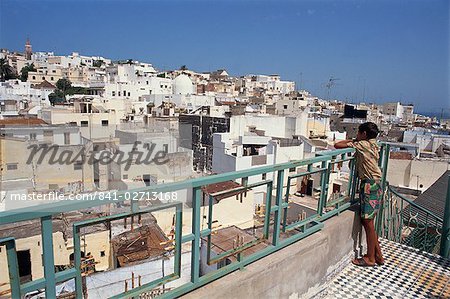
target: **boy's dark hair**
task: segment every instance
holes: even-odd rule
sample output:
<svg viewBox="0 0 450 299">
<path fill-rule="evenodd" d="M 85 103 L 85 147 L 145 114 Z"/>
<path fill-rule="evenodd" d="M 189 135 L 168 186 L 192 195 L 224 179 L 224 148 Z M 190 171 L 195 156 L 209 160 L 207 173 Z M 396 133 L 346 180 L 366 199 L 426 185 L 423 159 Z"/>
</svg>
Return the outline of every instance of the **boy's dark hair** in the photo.
<svg viewBox="0 0 450 299">
<path fill-rule="evenodd" d="M 379 133 L 379 130 L 376 124 L 372 122 L 367 122 L 362 124 L 361 124 L 358 129 L 359 132 L 366 132 L 366 135 L 368 139 L 372 139 L 377 137 Z"/>
</svg>

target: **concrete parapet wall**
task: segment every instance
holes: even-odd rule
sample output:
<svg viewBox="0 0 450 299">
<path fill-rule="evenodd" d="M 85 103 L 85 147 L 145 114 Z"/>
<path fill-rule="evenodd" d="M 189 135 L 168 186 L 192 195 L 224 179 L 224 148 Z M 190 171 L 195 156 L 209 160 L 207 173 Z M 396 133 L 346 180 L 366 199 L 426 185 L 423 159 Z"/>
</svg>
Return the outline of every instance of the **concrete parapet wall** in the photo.
<svg viewBox="0 0 450 299">
<path fill-rule="evenodd" d="M 236 271 L 205 286 L 186 294 L 183 298 L 211 298 L 312 298 L 320 297 L 321 292 L 334 275 L 342 269 L 347 264 L 357 251 L 361 251 L 361 226 L 358 218 L 353 211 L 346 211 L 340 215 L 327 220 L 322 230 L 300 241 L 274 253 L 249 265 L 243 270 Z"/>
</svg>

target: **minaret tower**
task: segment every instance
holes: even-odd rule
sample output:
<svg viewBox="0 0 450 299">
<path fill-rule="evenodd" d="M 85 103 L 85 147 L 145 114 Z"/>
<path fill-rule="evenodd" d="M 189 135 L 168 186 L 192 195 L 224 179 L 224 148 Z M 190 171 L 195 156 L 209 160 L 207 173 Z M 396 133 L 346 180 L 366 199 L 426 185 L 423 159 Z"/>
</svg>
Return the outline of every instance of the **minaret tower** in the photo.
<svg viewBox="0 0 450 299">
<path fill-rule="evenodd" d="M 31 60 L 32 52 L 32 46 L 31 46 L 29 38 L 28 37 L 26 42 L 25 49 L 25 54 L 26 60 Z"/>
</svg>

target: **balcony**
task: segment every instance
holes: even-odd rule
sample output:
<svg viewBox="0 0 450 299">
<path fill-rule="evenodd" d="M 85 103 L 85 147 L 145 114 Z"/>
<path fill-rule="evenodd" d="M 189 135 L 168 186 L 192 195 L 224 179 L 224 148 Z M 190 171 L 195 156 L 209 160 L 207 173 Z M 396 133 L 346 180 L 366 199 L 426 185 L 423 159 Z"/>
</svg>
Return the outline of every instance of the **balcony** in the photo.
<svg viewBox="0 0 450 299">
<path fill-rule="evenodd" d="M 40 228 L 39 246 L 42 251 L 43 276 L 29 281 L 21 281 L 20 258 L 17 238 L 9 235 L 0 235 L 1 253 L 6 251 L 9 279 L 2 287 L 0 296 L 19 298 L 31 293 L 51 298 L 66 296 L 77 298 L 86 297 L 86 281 L 93 275 L 97 261 L 85 253 L 86 239 L 85 231 L 102 224 L 111 231 L 111 223 L 121 221 L 127 226 L 127 220 L 139 227 L 141 217 L 147 214 L 155 215 L 160 212 L 167 212 L 172 223 L 170 232 L 163 236 L 155 243 L 159 251 L 164 250 L 163 273 L 160 277 L 148 280 L 129 271 L 130 277 L 120 280 L 120 291 L 108 296 L 105 292 L 99 297 L 126 298 L 143 296 L 173 298 L 182 296 L 219 298 L 231 294 L 252 297 L 256 295 L 282 297 L 327 294 L 333 298 L 343 294 L 345 287 L 339 288 L 343 273 L 354 271 L 348 264 L 356 241 L 352 239 L 358 226 L 352 211 L 357 192 L 358 180 L 356 176 L 353 149 L 321 152 L 314 158 L 205 177 L 174 183 L 150 186 L 145 188 L 118 192 L 105 199 L 105 195 L 93 194 L 91 200 L 63 201 L 0 212 L 0 227 L 32 221 Z M 445 258 L 449 256 L 449 216 L 442 219 L 399 194 L 385 182 L 390 145 L 382 144 L 380 166 L 383 172 L 382 184 L 385 191 L 384 205 L 376 220 L 379 235 L 386 240 L 382 243 L 389 255 L 394 244 L 404 243 L 395 249 L 403 253 L 416 247 L 414 254 L 427 257 L 441 267 L 442 277 L 448 285 L 448 259 L 434 255 L 427 255 L 422 252 L 438 253 Z M 217 234 L 225 233 L 214 222 L 215 200 L 232 193 L 236 198 L 236 205 L 240 196 L 257 187 L 266 187 L 265 202 L 258 211 L 254 227 L 231 236 L 221 249 L 217 250 Z M 66 242 L 73 248 L 72 263 L 64 269 L 55 269 L 55 220 L 65 213 L 88 209 L 107 207 L 113 203 L 127 209 L 116 213 L 106 213 L 101 216 L 73 221 L 70 234 L 66 232 Z M 288 217 L 288 211 L 293 209 L 291 196 L 294 192 L 291 182 L 315 174 L 320 174 L 320 192 L 315 208 L 307 215 L 298 212 L 298 217 Z M 164 194 L 187 189 L 192 195 L 191 208 L 185 209 L 182 202 L 174 200 L 159 200 L 149 206 L 138 200 L 132 200 L 131 194 Z M 336 196 L 328 196 L 331 174 L 336 164 L 348 170 L 348 186 L 343 194 Z M 203 187 L 229 181 L 240 182 L 235 188 L 201 196 Z M 274 174 L 271 179 L 248 183 L 252 175 L 260 178 L 267 173 Z M 67 295 L 59 293 L 62 284 L 74 287 Z M 367 276 L 382 268 L 364 269 Z M 446 215 L 450 215 L 450 199 L 447 199 Z M 209 272 L 201 270 L 202 266 L 213 266 Z M 182 225 L 189 219 L 189 230 Z M 89 298 L 97 298 L 98 294 L 89 294 Z M 127 246 L 136 246 L 133 240 Z M 448 292 L 444 285 L 441 293 Z M 299 171 L 292 172 L 293 167 Z"/>
</svg>

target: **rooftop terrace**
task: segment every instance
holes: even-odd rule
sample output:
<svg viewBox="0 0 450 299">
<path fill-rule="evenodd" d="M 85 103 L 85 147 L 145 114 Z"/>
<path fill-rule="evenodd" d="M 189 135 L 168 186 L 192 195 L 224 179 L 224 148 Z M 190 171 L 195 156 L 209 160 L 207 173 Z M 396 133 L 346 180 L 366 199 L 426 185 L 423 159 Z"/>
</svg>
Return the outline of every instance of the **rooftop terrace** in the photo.
<svg viewBox="0 0 450 299">
<path fill-rule="evenodd" d="M 386 266 L 364 269 L 355 269 L 348 265 L 352 244 L 351 222 L 356 228 L 353 213 L 346 210 L 354 206 L 359 179 L 355 176 L 354 149 L 335 150 L 319 153 L 313 158 L 193 179 L 175 183 L 156 185 L 134 190 L 120 191 L 114 195 L 115 203 L 129 201 L 129 211 L 78 221 L 72 227 L 74 263 L 70 268 L 56 272 L 54 265 L 53 231 L 55 218 L 62 213 L 102 206 L 110 202 L 96 195 L 94 200 L 55 202 L 0 213 L 0 226 L 39 218 L 41 232 L 43 277 L 24 283 L 20 282 L 16 240 L 10 236 L 0 236 L 0 245 L 5 245 L 9 272 L 9 289 L 2 294 L 17 298 L 37 289 L 48 298 L 56 298 L 56 285 L 68 281 L 74 281 L 74 290 L 71 296 L 83 299 L 82 243 L 83 228 L 165 210 L 173 210 L 173 226 L 165 249 L 171 263 L 172 272 L 142 284 L 131 283 L 131 287 L 110 298 L 130 298 L 160 290 L 162 285 L 170 287 L 157 292 L 164 298 L 176 298 L 193 291 L 205 290 L 205 296 L 219 298 L 220 292 L 205 286 L 221 284 L 246 277 L 250 286 L 257 283 L 256 278 L 248 275 L 251 271 L 236 271 L 244 268 L 271 269 L 265 277 L 273 282 L 281 279 L 274 289 L 255 290 L 246 297 L 265 296 L 290 297 L 311 295 L 310 289 L 322 282 L 324 277 L 332 278 L 338 273 L 327 293 L 334 298 L 352 298 L 369 293 L 371 297 L 382 293 L 388 297 L 394 284 L 399 284 L 396 296 L 419 293 L 425 298 L 429 295 L 422 281 L 437 281 L 434 289 L 445 297 L 448 291 L 449 274 L 447 258 L 450 252 L 450 191 L 447 195 L 444 220 L 393 191 L 385 180 L 389 154 L 389 145 L 382 144 L 380 166 L 383 172 L 382 186 L 385 191 L 385 204 L 376 220 L 379 235 L 392 241 L 382 241 L 388 258 Z M 249 191 L 258 187 L 266 188 L 266 193 L 262 218 L 263 223 L 252 238 L 237 237 L 231 247 L 211 255 L 213 241 L 217 232 L 213 219 L 215 197 Z M 320 174 L 320 191 L 314 212 L 306 217 L 291 218 L 287 216 L 291 203 L 290 194 L 294 193 L 292 182 L 313 174 Z M 130 200 L 130 194 L 142 192 L 163 193 L 187 189 L 192 192 L 192 209 L 185 210 L 181 202 L 169 200 L 152 205 L 142 205 L 142 201 Z M 348 187 L 336 196 L 328 196 L 331 175 L 335 165 L 348 165 Z M 202 206 L 202 187 L 228 181 L 240 182 L 235 188 L 208 194 L 209 205 Z M 224 265 L 209 273 L 200 273 L 201 263 L 214 264 L 228 260 Z M 182 230 L 184 216 L 192 219 L 189 233 Z M 186 252 L 189 248 L 189 269 L 183 269 L 182 257 Z M 411 214 L 412 206 L 426 216 L 419 219 Z M 274 180 L 261 180 L 265 173 L 274 173 Z M 360 283 L 358 274 L 373 278 L 373 284 L 366 279 Z M 202 214 L 202 209 L 208 209 L 205 229 L 202 225 L 204 221 Z M 418 250 L 439 253 L 441 257 L 422 254 Z M 396 244 L 406 243 L 419 248 L 416 250 Z M 250 184 L 248 179 L 253 176 L 259 177 L 258 182 Z M 302 288 L 298 287 L 287 281 L 298 281 L 303 284 Z M 290 252 L 305 259 L 287 258 Z M 200 245 L 206 245 L 206 255 L 201 254 Z M 229 284 L 225 291 L 236 293 Z M 318 271 L 321 263 L 328 267 Z M 378 275 L 387 278 L 380 282 Z M 395 281 L 389 285 L 387 277 Z M 295 168 L 300 170 L 295 172 L 289 171 Z M 258 270 L 261 276 L 265 271 Z"/>
</svg>

